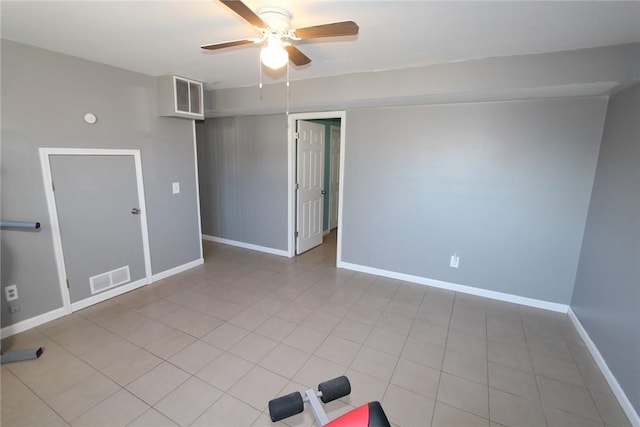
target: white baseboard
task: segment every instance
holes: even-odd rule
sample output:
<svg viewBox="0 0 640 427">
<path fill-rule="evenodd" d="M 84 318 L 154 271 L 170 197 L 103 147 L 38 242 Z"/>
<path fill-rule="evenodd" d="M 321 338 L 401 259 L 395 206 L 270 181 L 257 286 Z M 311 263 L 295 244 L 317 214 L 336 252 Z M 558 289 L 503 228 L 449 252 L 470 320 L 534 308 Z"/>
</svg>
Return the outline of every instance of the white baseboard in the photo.
<svg viewBox="0 0 640 427">
<path fill-rule="evenodd" d="M 161 280 L 166 278 L 183 272 L 203 264 L 205 259 L 200 258 L 185 264 L 164 271 L 159 273 L 153 274 L 152 278 L 154 282 Z"/>
<path fill-rule="evenodd" d="M 114 288 L 102 293 L 92 296 L 71 304 L 72 312 L 74 312 L 115 297 L 144 286 L 148 283 L 146 278 L 145 278 Z"/>
<path fill-rule="evenodd" d="M 28 330 L 54 320 L 69 314 L 64 307 L 51 311 L 0 329 L 0 337 L 5 338 Z M 146 278 L 128 284 L 88 298 L 70 305 L 73 312 L 141 287 L 147 284 Z M 201 258 L 182 265 L 156 274 L 151 277 L 154 282 L 188 270 L 204 263 L 204 260 Z"/>
<path fill-rule="evenodd" d="M 285 250 L 276 249 L 243 242 L 232 240 L 222 238 L 208 235 L 202 235 L 202 239 L 205 240 L 224 244 L 237 247 L 258 251 L 271 254 L 280 256 L 289 257 L 289 253 Z"/>
<path fill-rule="evenodd" d="M 48 312 L 25 320 L 3 328 L 0 331 L 0 336 L 2 339 L 28 330 L 56 319 L 68 314 L 64 308 L 59 308 Z"/>
<path fill-rule="evenodd" d="M 454 291 L 488 298 L 527 306 L 549 310 L 562 313 L 567 313 L 569 305 L 556 303 L 525 297 L 499 292 L 452 283 L 401 273 L 390 271 L 339 261 L 338 260 L 337 267 L 351 270 L 410 282 Z"/>
<path fill-rule="evenodd" d="M 570 319 L 583 340 L 604 376 L 625 413 L 634 427 L 640 427 L 640 417 L 629 400 L 626 394 L 609 368 L 605 360 L 583 326 L 573 310 L 569 307 L 568 314 Z"/>
</svg>

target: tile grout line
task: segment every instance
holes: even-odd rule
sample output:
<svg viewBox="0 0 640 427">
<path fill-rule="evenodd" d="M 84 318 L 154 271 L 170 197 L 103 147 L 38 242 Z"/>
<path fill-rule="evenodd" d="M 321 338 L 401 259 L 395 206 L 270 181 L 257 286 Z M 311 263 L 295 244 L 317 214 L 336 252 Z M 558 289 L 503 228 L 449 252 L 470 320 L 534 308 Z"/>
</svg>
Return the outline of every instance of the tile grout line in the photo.
<svg viewBox="0 0 640 427">
<path fill-rule="evenodd" d="M 436 395 L 434 399 L 434 405 L 430 422 L 430 426 L 434 423 L 435 413 L 436 406 L 438 402 L 438 397 L 440 386 L 442 379 L 443 370 L 444 364 L 444 359 L 446 355 L 447 346 L 449 338 L 449 333 L 450 333 L 455 303 L 458 293 L 454 291 L 454 295 L 452 303 L 449 317 L 449 321 L 447 327 L 447 334 L 445 339 L 444 348 L 443 358 L 442 363 L 440 367 L 440 371 L 437 385 L 436 390 Z"/>
<path fill-rule="evenodd" d="M 82 357 L 83 351 L 80 355 L 71 351 L 65 346 L 64 346 L 57 340 L 61 337 L 55 338 L 40 331 L 39 332 L 52 341 L 50 342 L 57 345 L 70 355 L 78 359 L 89 366 L 92 371 L 91 375 L 97 374 L 116 384 L 117 388 L 115 392 L 106 397 L 102 400 L 80 414 L 76 418 L 80 416 L 108 399 L 116 393 L 123 390 L 135 397 L 149 407 L 155 410 L 155 405 L 150 405 L 134 394 L 127 389 L 128 386 L 159 366 L 164 362 L 189 374 L 186 381 L 190 380 L 194 377 L 208 384 L 216 389 L 219 389 L 196 376 L 199 371 L 193 373 L 185 371 L 181 368 L 169 360 L 174 355 L 182 351 L 186 346 L 168 356 L 161 356 L 154 353 L 137 343 L 132 341 L 133 337 L 127 338 L 111 330 L 104 326 L 105 322 L 97 323 L 100 318 L 92 315 L 95 312 L 91 312 L 86 318 L 83 314 L 78 314 L 78 321 L 82 320 L 87 321 L 104 331 L 143 351 L 147 352 L 160 360 L 160 362 L 134 378 L 126 385 L 121 385 L 112 380 L 98 369 L 86 361 Z M 327 287 L 332 287 L 332 281 L 340 282 L 336 285 L 331 294 L 327 295 L 313 291 L 321 291 L 315 285 L 309 285 L 298 292 L 296 298 L 306 294 L 308 296 L 316 295 L 320 299 L 322 299 L 322 303 L 314 308 L 310 313 L 319 313 L 322 307 L 330 300 L 331 296 L 341 289 L 347 289 L 348 282 L 357 276 L 355 274 L 346 279 L 335 274 L 326 275 L 330 269 L 325 267 L 327 255 L 321 258 L 323 259 L 316 260 L 304 266 L 304 270 L 302 270 L 297 274 L 302 277 L 306 272 L 312 274 L 314 279 L 314 284 L 327 280 Z M 540 385 L 540 381 L 543 377 L 536 374 L 535 370 L 533 370 L 533 359 L 538 355 L 530 351 L 530 338 L 525 330 L 524 316 L 530 316 L 530 320 L 535 322 L 530 325 L 533 332 L 542 331 L 540 328 L 546 325 L 544 318 L 538 316 L 538 312 L 524 312 L 518 305 L 518 318 L 520 322 L 520 329 L 523 334 L 524 342 L 527 353 L 527 359 L 532 369 L 532 373 L 535 380 L 537 396 L 541 408 L 547 424 L 550 422 L 545 410 L 545 406 L 542 402 L 542 395 Z M 432 415 L 431 418 L 431 423 L 435 422 L 435 406 L 438 400 L 439 389 L 442 381 L 444 370 L 443 372 L 444 357 L 446 354 L 448 344 L 452 338 L 451 331 L 451 327 L 455 312 L 456 303 L 464 308 L 466 299 L 460 297 L 459 293 L 454 293 L 448 318 L 449 318 L 444 343 L 443 358 L 440 365 Z M 406 349 L 408 341 L 411 336 L 411 331 L 416 323 L 420 312 L 420 308 L 427 299 L 428 294 L 428 290 L 422 293 L 421 303 L 418 306 L 418 310 L 415 315 L 410 317 L 411 321 L 411 325 L 407 335 L 404 335 L 404 341 L 400 349 L 400 354 L 397 356 L 390 352 L 396 359 L 391 372 L 391 376 L 388 381 L 384 381 L 384 388 L 382 391 L 382 399 L 387 396 L 391 385 L 391 381 L 397 369 L 404 350 Z M 200 337 L 185 332 L 175 327 L 137 312 L 137 309 L 149 304 L 145 303 L 140 307 L 132 307 L 126 304 L 121 304 L 124 300 L 112 304 L 114 309 L 116 305 L 127 312 L 139 314 L 141 318 L 145 318 L 158 324 L 165 326 L 173 331 L 177 331 L 195 339 L 194 343 L 199 342 L 212 345 L 208 342 L 201 339 L 205 334 Z M 367 290 L 371 289 L 376 280 L 368 282 L 368 286 L 364 288 L 358 285 L 356 294 L 361 291 L 358 297 L 354 302 L 350 302 L 349 309 L 342 315 L 330 314 L 334 316 L 340 320 L 329 332 L 319 331 L 325 335 L 319 348 L 324 345 L 332 334 L 340 323 L 348 318 L 348 313 L 356 306 L 358 301 L 365 295 Z M 265 370 L 281 377 L 287 381 L 282 389 L 295 377 L 315 353 L 310 354 L 305 351 L 303 351 L 307 356 L 301 367 L 289 378 L 271 370 L 263 367 L 259 364 L 274 350 L 272 348 L 256 362 L 248 361 L 252 367 L 239 378 L 229 389 L 233 388 L 237 383 L 247 376 L 249 372 L 257 367 L 260 367 Z M 152 295 L 157 295 L 158 299 L 157 301 L 162 300 L 169 302 L 185 309 L 211 317 L 210 315 L 193 309 L 183 301 L 182 303 L 176 303 L 169 299 L 175 292 L 177 285 L 174 285 L 173 282 L 167 282 L 170 286 L 165 288 L 158 293 Z M 492 388 L 489 383 L 489 329 L 488 325 L 489 316 L 488 309 L 485 302 L 484 310 L 485 332 L 486 336 L 485 347 L 487 354 L 485 365 L 487 376 L 487 389 L 489 394 L 488 399 L 490 403 L 490 389 Z M 290 273 L 281 273 L 274 271 L 274 275 L 277 274 L 288 278 L 286 283 L 278 284 L 278 289 L 283 289 L 288 286 L 291 287 L 290 283 L 296 282 L 292 275 L 295 264 L 287 264 L 283 263 L 282 266 L 272 265 L 273 270 L 279 270 L 287 271 Z M 604 421 L 602 411 L 595 401 L 594 393 L 598 390 L 588 387 L 585 378 L 586 373 L 578 368 L 580 377 L 583 383 L 583 388 L 589 392 L 589 396 L 591 403 L 595 408 L 600 419 L 600 421 Z M 243 266 L 241 274 L 229 274 L 235 277 L 227 283 L 216 282 L 216 284 L 212 284 L 212 289 L 224 288 L 226 293 L 227 289 L 232 288 L 233 282 L 249 275 L 250 274 Z M 242 286 L 241 291 L 250 294 L 260 294 L 260 299 L 254 303 L 248 306 L 240 304 L 244 310 L 250 309 L 263 313 L 260 311 L 253 308 L 254 305 L 268 297 L 270 295 L 264 295 L 257 291 L 250 288 L 250 286 Z M 389 298 L 385 297 L 385 304 L 383 308 L 379 310 L 381 314 L 386 313 L 397 315 L 391 311 L 386 311 L 395 296 L 399 295 L 402 290 L 402 283 L 401 281 Z M 31 393 L 49 408 L 67 424 L 71 424 L 71 421 L 68 422 L 59 414 L 42 398 L 38 395 L 19 377 L 12 373 L 26 388 Z M 226 395 L 246 404 L 243 400 L 234 397 L 226 391 L 220 390 L 221 394 L 200 414 L 195 418 L 194 422 L 220 400 L 224 396 Z M 221 350 L 219 354 L 206 364 L 205 367 L 221 356 L 226 354 L 246 360 L 244 357 L 230 353 L 230 349 L 234 347 L 232 345 L 228 350 L 220 349 L 214 343 L 213 348 Z M 531 344 L 538 344 L 534 347 L 539 350 L 553 350 L 552 342 L 545 342 L 544 340 L 540 342 L 536 341 Z M 239 266 L 251 265 L 251 260 L 245 259 L 240 252 L 235 258 Z M 366 324 L 369 330 L 364 338 L 364 343 L 371 335 L 375 328 L 380 328 L 376 319 L 373 325 Z M 265 337 L 276 342 L 276 346 L 281 345 L 286 345 L 282 341 L 294 331 L 290 331 L 284 338 L 277 340 L 269 337 Z M 304 319 L 299 322 L 295 322 L 295 329 L 301 326 L 305 326 L 316 331 L 318 329 L 303 323 Z M 571 360 L 574 364 L 578 364 L 576 353 L 570 347 Z M 568 344 L 567 337 L 567 331 L 560 329 L 563 343 Z M 210 332 L 225 324 L 234 325 L 228 321 L 235 316 L 231 316 L 231 318 L 226 320 L 222 319 L 222 323 L 215 328 L 208 332 Z M 356 357 L 355 355 L 346 367 L 340 363 L 337 364 L 346 370 L 351 369 L 351 365 Z M 241 294 L 237 297 L 241 297 L 245 301 L 250 300 L 258 296 L 253 296 Z M 189 290 L 196 293 L 200 293 L 214 299 L 218 298 L 198 291 L 193 288 L 188 286 Z M 265 411 L 257 409 L 258 414 L 252 422 L 255 423 Z M 194 280 L 202 280 L 194 273 L 190 276 L 181 276 L 184 278 L 194 278 Z M 276 318 L 283 319 L 274 314 L 264 313 L 263 314 L 271 316 L 265 322 L 269 321 L 269 319 Z M 356 355 L 366 346 L 362 343 L 355 343 L 359 346 Z M 550 338 L 545 334 L 534 334 L 535 338 L 539 335 L 543 338 Z M 572 415 L 581 416 L 573 411 L 569 411 L 562 410 Z M 136 419 L 142 417 L 149 409 L 145 409 Z M 175 387 L 167 395 L 173 392 L 183 384 L 184 382 Z M 253 333 L 263 337 L 263 335 L 258 333 L 250 330 L 247 333 Z M 491 420 L 491 407 L 489 403 L 489 420 Z M 257 271 L 262 267 L 258 266 L 250 271 Z M 230 272 L 241 271 L 234 268 L 229 269 Z M 71 343 L 73 348 L 79 348 L 76 344 Z M 385 328 L 381 329 L 395 333 L 398 333 Z M 186 283 L 189 281 L 185 279 L 179 283 Z M 372 376 L 367 372 L 363 372 L 364 375 Z M 508 393 L 520 398 L 520 396 L 509 392 Z M 145 297 L 141 296 L 140 301 L 144 301 Z M 316 356 L 323 360 L 327 360 L 320 356 Z M 331 276 L 328 280 L 323 278 Z M 165 293 L 168 291 L 173 291 L 173 293 Z M 219 295 L 225 295 L 222 291 Z M 120 313 L 117 309 L 114 313 Z M 404 390 L 408 389 L 398 386 Z M 130 301 L 137 301 L 135 298 Z M 195 286 L 195 282 L 190 283 Z M 556 323 L 560 320 L 555 319 Z M 110 310 L 111 306 L 106 308 Z M 123 328 L 117 328 L 122 331 Z M 62 341 L 68 341 L 66 338 Z M 249 285 L 252 283 L 245 282 Z M 157 288 L 152 291 L 156 292 Z M 246 405 L 253 407 L 251 404 Z M 386 351 L 378 350 L 386 353 Z M 266 259 L 262 261 L 267 262 Z M 269 292 L 275 292 L 274 290 Z M 227 301 L 225 298 L 223 301 Z M 351 340 L 346 341 L 353 342 Z M 84 381 L 84 379 L 78 382 Z M 158 401 L 162 401 L 163 398 Z M 373 348 L 368 346 L 368 348 Z M 543 352 L 542 354 L 547 354 Z"/>
<path fill-rule="evenodd" d="M 540 406 L 547 426 L 549 425 L 549 421 L 545 409 L 544 411 L 545 406 L 542 399 L 542 394 L 540 389 L 539 378 L 534 368 L 533 361 L 529 345 L 529 341 L 528 334 L 524 326 L 525 322 L 522 314 L 522 308 L 518 306 L 518 311 L 527 352 L 527 358 L 531 367 L 532 373 L 534 377 L 536 384 L 536 388 L 538 393 L 538 397 L 540 402 Z"/>
<path fill-rule="evenodd" d="M 490 390 L 491 386 L 490 382 L 489 365 L 489 324 L 486 303 L 485 306 L 485 311 L 484 315 L 485 321 L 485 330 L 486 338 L 485 342 L 486 360 L 487 387 L 487 407 L 488 405 L 487 412 L 489 421 L 491 424 L 491 401 Z"/>
</svg>

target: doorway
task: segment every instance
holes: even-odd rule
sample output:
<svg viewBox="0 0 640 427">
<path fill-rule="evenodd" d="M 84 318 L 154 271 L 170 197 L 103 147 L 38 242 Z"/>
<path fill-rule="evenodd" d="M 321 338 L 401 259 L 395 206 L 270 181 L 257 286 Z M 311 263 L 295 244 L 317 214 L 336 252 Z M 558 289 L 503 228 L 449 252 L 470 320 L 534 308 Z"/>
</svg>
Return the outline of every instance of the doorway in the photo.
<svg viewBox="0 0 640 427">
<path fill-rule="evenodd" d="M 151 270 L 145 202 L 139 150 L 50 149 L 42 148 L 40 154 L 60 284 L 66 312 L 72 312 L 144 285 L 151 282 Z"/>
<path fill-rule="evenodd" d="M 338 227 L 338 214 L 340 187 L 340 164 L 341 142 L 341 137 L 342 131 L 341 126 L 330 126 L 330 148 L 329 152 L 330 156 L 329 197 L 328 216 L 328 232 Z"/>
<path fill-rule="evenodd" d="M 296 255 L 301 254 L 321 244 L 323 240 L 324 198 L 326 194 L 324 179 L 325 153 L 325 126 L 321 124 L 303 120 L 298 120 L 296 130 Z"/>
<path fill-rule="evenodd" d="M 339 120 L 340 125 L 339 132 L 332 130 L 327 130 L 327 134 L 333 135 L 335 140 L 327 143 L 339 148 L 339 155 L 328 158 L 327 162 L 335 163 L 327 173 L 326 179 L 332 181 L 337 185 L 342 182 L 342 176 L 345 140 L 346 118 L 346 111 L 332 111 L 330 112 L 304 113 L 290 114 L 288 118 L 288 238 L 288 255 L 292 257 L 301 252 L 298 246 L 301 230 L 299 221 L 300 213 L 299 183 L 299 155 L 297 138 L 300 123 L 306 121 L 325 120 L 332 119 Z M 329 230 L 337 228 L 337 260 L 340 259 L 341 247 L 341 238 L 342 188 L 332 191 L 323 184 L 320 190 L 326 192 L 321 197 L 327 201 L 322 204 L 327 205 L 327 212 L 329 216 Z M 322 224 L 319 238 L 321 243 L 325 228 Z M 332 215 L 332 206 L 335 207 L 335 214 Z M 324 216 L 321 211 L 321 224 Z"/>
</svg>

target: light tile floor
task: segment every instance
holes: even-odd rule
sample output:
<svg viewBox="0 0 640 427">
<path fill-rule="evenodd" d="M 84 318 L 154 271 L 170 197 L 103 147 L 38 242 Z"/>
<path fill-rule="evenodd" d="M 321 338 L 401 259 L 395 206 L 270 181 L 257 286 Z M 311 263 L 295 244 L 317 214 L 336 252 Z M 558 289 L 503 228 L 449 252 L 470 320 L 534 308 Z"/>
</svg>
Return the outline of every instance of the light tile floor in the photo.
<svg viewBox="0 0 640 427">
<path fill-rule="evenodd" d="M 352 384 L 352 394 L 325 406 L 330 419 L 371 400 L 380 400 L 391 422 L 397 426 L 621 426 L 630 425 L 598 368 L 567 316 L 560 314 L 335 268 L 335 234 L 331 234 L 324 245 L 291 260 L 205 241 L 205 265 L 110 300 L 4 340 L 3 351 L 42 345 L 45 350 L 41 359 L 2 365 L 2 426 L 271 426 L 266 405 L 270 398 L 316 386 L 320 382 L 346 373 Z M 277 425 L 310 426 L 314 423 L 308 411 Z"/>
</svg>

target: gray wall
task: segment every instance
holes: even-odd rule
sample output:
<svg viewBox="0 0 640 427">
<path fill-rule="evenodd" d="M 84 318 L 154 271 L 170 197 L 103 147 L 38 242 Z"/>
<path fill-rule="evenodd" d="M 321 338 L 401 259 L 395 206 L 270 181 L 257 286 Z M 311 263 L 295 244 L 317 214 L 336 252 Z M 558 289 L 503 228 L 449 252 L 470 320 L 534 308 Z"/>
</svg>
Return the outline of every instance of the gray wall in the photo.
<svg viewBox="0 0 640 427">
<path fill-rule="evenodd" d="M 202 224 L 203 234 L 280 250 L 287 251 L 287 121 L 285 115 L 268 115 L 213 119 L 197 124 L 197 137 Z"/>
<path fill-rule="evenodd" d="M 640 412 L 640 179 L 640 84 L 617 94 L 610 98 L 588 215 L 574 292 L 571 303 L 572 308 L 625 392 L 636 411 Z"/>
<path fill-rule="evenodd" d="M 2 327 L 60 308 L 62 304 L 54 258 L 52 238 L 38 154 L 38 147 L 99 148 L 141 149 L 141 153 L 149 227 L 152 270 L 156 274 L 200 258 L 192 121 L 157 117 L 154 79 L 149 76 L 9 41 L 1 40 L 1 87 L 2 127 L 1 186 L 2 198 L 1 215 L 3 219 L 36 220 L 42 223 L 41 232 L 2 231 L 2 286 L 17 284 L 21 311 L 11 316 L 3 297 L 1 309 Z M 93 112 L 98 118 L 97 124 L 91 126 L 84 123 L 82 117 L 87 112 Z M 181 184 L 181 194 L 173 196 L 171 183 L 177 181 Z"/>
<path fill-rule="evenodd" d="M 297 112 L 338 110 L 369 107 L 380 107 L 488 101 L 605 94 L 619 83 L 640 79 L 640 42 L 621 45 L 557 52 L 461 61 L 410 68 L 366 72 L 292 81 L 290 89 L 290 111 Z M 257 86 L 209 91 L 205 95 L 205 113 L 207 117 L 270 113 L 285 111 L 287 98 L 284 82 L 266 85 L 260 91 Z"/>
<path fill-rule="evenodd" d="M 594 98 L 414 107 L 351 111 L 347 113 L 343 194 L 343 261 L 360 265 L 558 303 L 568 304 L 571 298 L 606 107 L 606 97 Z M 449 268 L 449 257 L 456 252 L 460 257 L 460 269 Z"/>
</svg>

